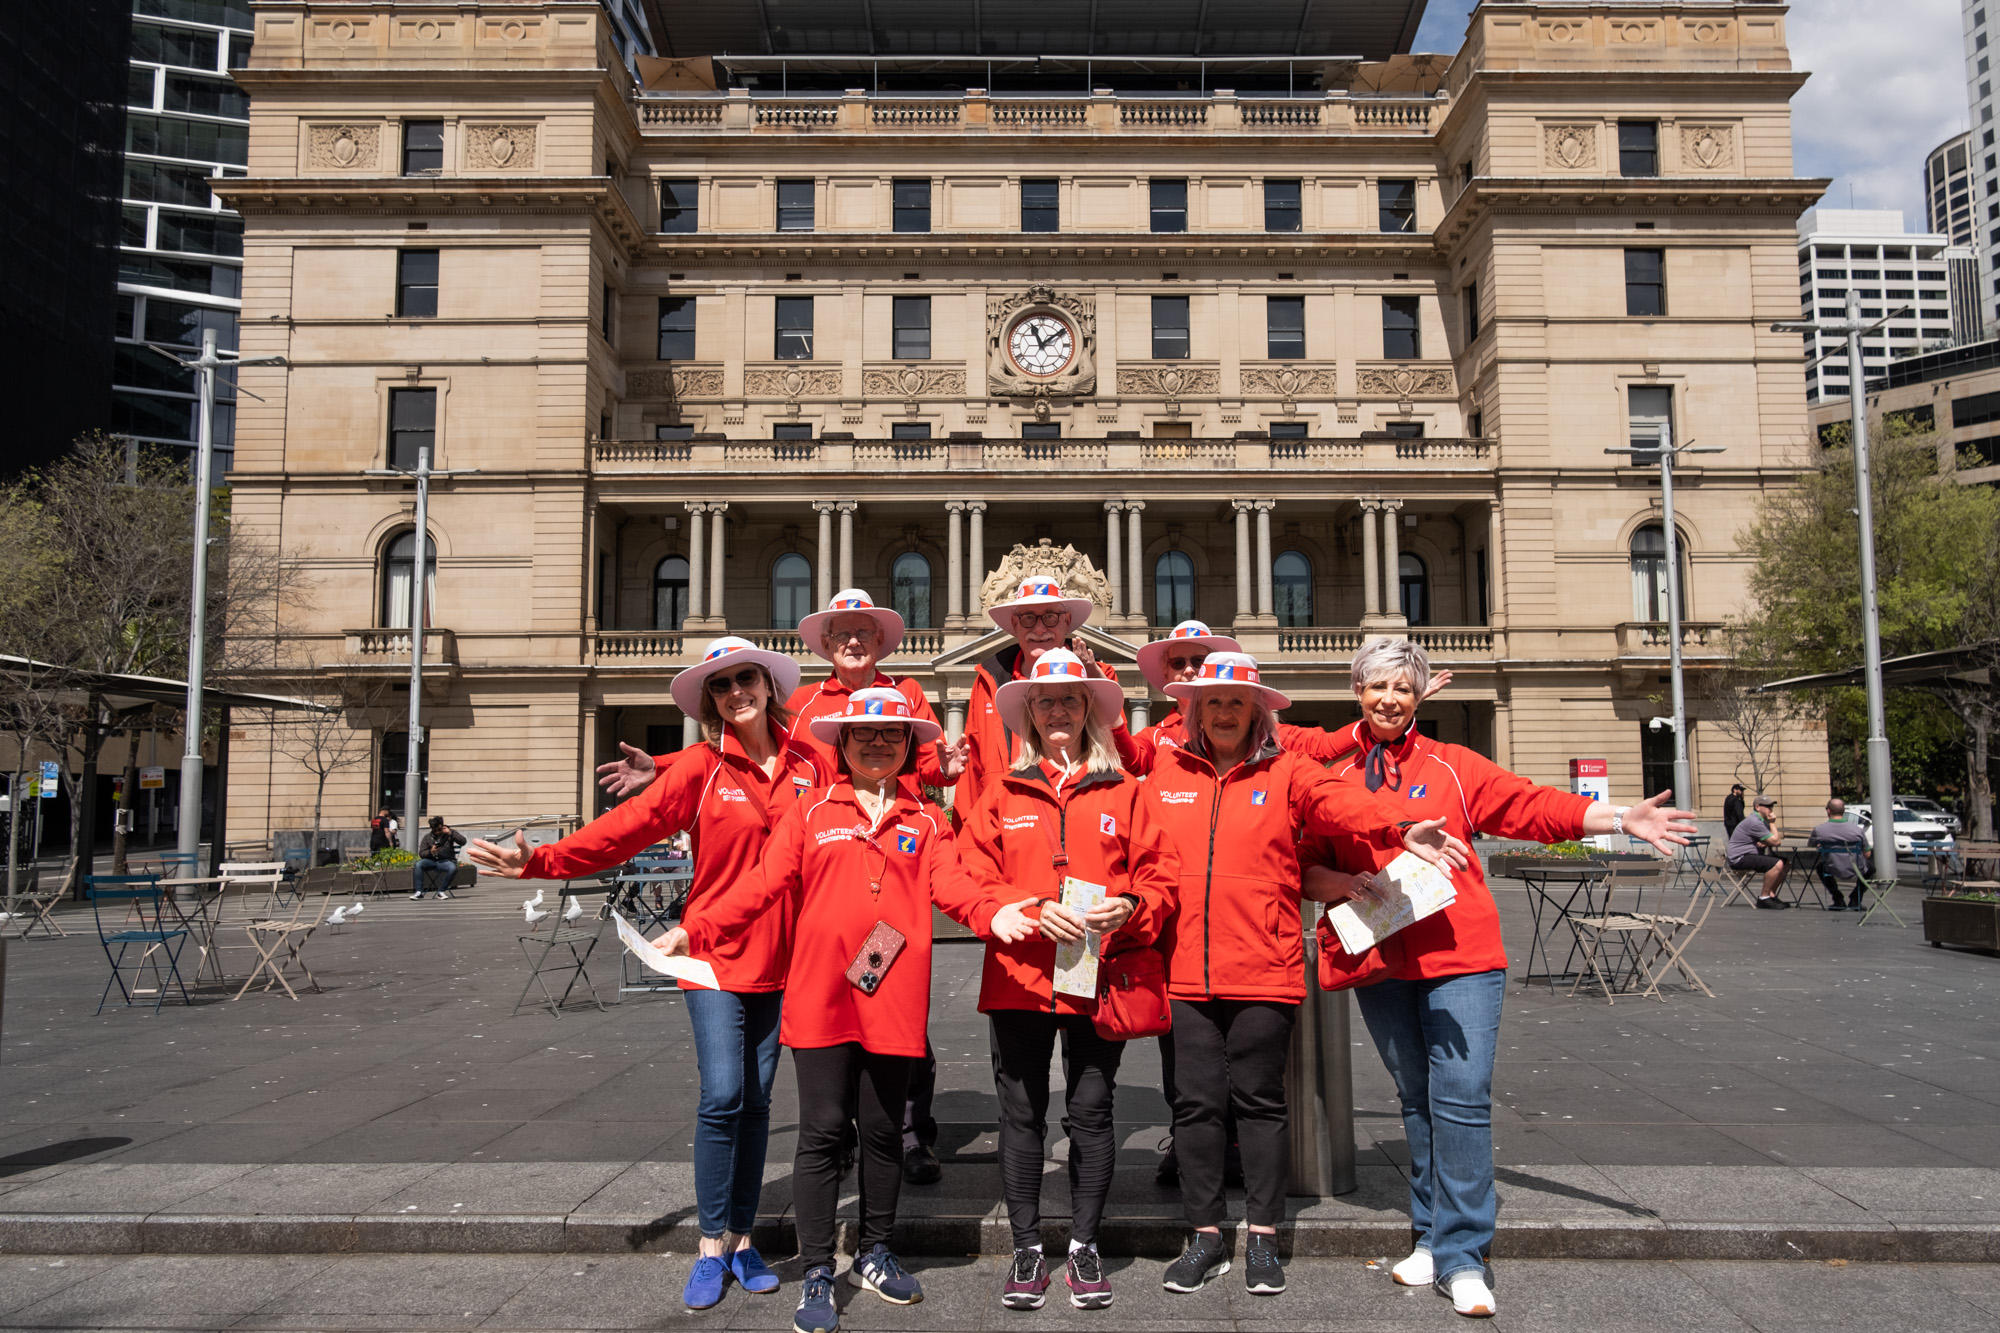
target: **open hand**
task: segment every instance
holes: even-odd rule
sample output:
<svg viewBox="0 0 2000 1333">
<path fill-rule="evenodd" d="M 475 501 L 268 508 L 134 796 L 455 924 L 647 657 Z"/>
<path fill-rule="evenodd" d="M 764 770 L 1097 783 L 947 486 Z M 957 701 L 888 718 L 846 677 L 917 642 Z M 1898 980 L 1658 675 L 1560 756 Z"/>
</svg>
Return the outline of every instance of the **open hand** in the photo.
<svg viewBox="0 0 2000 1333">
<path fill-rule="evenodd" d="M 1036 933 L 1036 923 L 1026 914 L 1039 900 L 1032 897 L 1002 906 L 995 914 L 989 926 L 989 932 L 997 941 L 1010 944 L 1024 941 Z"/>
<path fill-rule="evenodd" d="M 1630 836 L 1649 843 L 1666 856 L 1673 857 L 1676 848 L 1688 845 L 1690 837 L 1698 831 L 1693 821 L 1694 811 L 1667 808 L 1674 794 L 1670 791 L 1664 791 L 1626 810 L 1623 823 L 1625 832 Z"/>
<path fill-rule="evenodd" d="M 966 769 L 969 759 L 969 739 L 963 736 L 956 742 L 941 739 L 935 743 L 938 764 L 947 782 L 955 781 Z"/>
<path fill-rule="evenodd" d="M 468 858 L 480 867 L 482 873 L 507 878 L 521 878 L 529 855 L 529 850 L 523 831 L 517 830 L 513 848 L 482 839 L 474 839 L 467 850 Z"/>
<path fill-rule="evenodd" d="M 1462 871 L 1470 865 L 1470 849 L 1466 844 L 1446 831 L 1444 818 L 1416 822 L 1405 831 L 1404 844 L 1407 849 L 1430 863 Z"/>
<path fill-rule="evenodd" d="M 1433 673 L 1430 677 L 1428 685 L 1419 702 L 1427 701 L 1448 686 L 1454 674 L 1448 670 L 1441 670 Z"/>
<path fill-rule="evenodd" d="M 643 789 L 653 781 L 657 773 L 657 765 L 650 755 L 639 749 L 623 742 L 619 742 L 622 759 L 601 765 L 596 769 L 599 785 L 611 795 L 623 798 Z"/>
</svg>

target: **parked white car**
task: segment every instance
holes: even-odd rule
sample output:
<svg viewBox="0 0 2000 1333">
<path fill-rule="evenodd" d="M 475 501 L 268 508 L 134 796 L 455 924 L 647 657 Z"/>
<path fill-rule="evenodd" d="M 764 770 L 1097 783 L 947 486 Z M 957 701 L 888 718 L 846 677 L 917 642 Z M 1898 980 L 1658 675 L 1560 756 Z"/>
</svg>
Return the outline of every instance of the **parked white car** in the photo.
<svg viewBox="0 0 2000 1333">
<path fill-rule="evenodd" d="M 1962 823 L 1959 817 L 1951 813 L 1938 803 L 1928 798 L 1898 794 L 1894 799 L 1895 805 L 1907 808 L 1930 822 L 1941 825 L 1955 836 L 1962 831 Z"/>
<path fill-rule="evenodd" d="M 1952 831 L 1941 824 L 1929 820 L 1908 807 L 1899 804 L 1892 807 L 1894 845 L 1898 856 L 1913 856 L 1934 851 L 1950 851 L 1956 846 Z M 1872 812 L 1865 806 L 1859 810 L 1859 821 L 1865 827 L 1872 827 Z"/>
</svg>

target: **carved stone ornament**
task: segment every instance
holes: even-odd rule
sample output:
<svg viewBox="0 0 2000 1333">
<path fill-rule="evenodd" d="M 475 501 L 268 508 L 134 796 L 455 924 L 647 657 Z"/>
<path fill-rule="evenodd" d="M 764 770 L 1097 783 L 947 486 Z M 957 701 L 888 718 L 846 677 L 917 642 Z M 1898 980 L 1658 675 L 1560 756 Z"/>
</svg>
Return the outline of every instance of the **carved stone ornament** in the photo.
<svg viewBox="0 0 2000 1333">
<path fill-rule="evenodd" d="M 1358 388 L 1363 395 L 1386 396 L 1398 398 L 1453 396 L 1455 392 L 1452 372 L 1448 368 L 1399 367 L 1365 368 L 1358 371 Z"/>
<path fill-rule="evenodd" d="M 719 397 L 723 391 L 722 371 L 717 368 L 672 367 L 653 370 L 636 370 L 627 372 L 627 397 L 634 399 L 662 399 L 675 400 L 692 397 Z"/>
<path fill-rule="evenodd" d="M 865 397 L 914 399 L 925 397 L 963 397 L 966 392 L 966 376 L 962 370 L 911 366 L 863 369 L 863 392 Z"/>
<path fill-rule="evenodd" d="M 1702 170 L 1719 170 L 1731 166 L 1734 161 L 1733 133 L 1731 127 L 1724 125 L 1681 125 L 1679 129 L 1681 156 L 1685 165 Z"/>
<path fill-rule="evenodd" d="M 1057 292 L 1053 286 L 1039 282 L 1022 291 L 988 296 L 988 394 L 998 397 L 1074 397 L 1094 394 L 1098 385 L 1095 364 L 1095 300 L 1092 296 Z M 1034 314 L 1051 315 L 1069 325 L 1074 332 L 1075 352 L 1063 368 L 1047 376 L 1030 375 L 1015 365 L 1007 350 L 1008 335 L 1020 321 Z"/>
<path fill-rule="evenodd" d="M 752 369 L 745 373 L 745 393 L 750 396 L 767 398 L 780 397 L 795 402 L 803 396 L 834 396 L 841 392 L 841 371 L 829 369 Z"/>
<path fill-rule="evenodd" d="M 1160 397 L 1175 401 L 1184 396 L 1204 396 L 1219 393 L 1220 374 L 1216 368 L 1168 366 L 1155 368 L 1121 368 L 1116 379 L 1120 396 Z"/>
<path fill-rule="evenodd" d="M 537 130 L 534 125 L 470 125 L 465 128 L 467 168 L 476 171 L 519 171 L 532 169 L 535 163 Z"/>
<path fill-rule="evenodd" d="M 329 125 L 310 127 L 308 141 L 308 166 L 313 169 L 356 170 L 372 169 L 377 166 L 380 140 L 380 125 Z"/>
<path fill-rule="evenodd" d="M 1334 373 L 1331 369 L 1283 366 L 1247 368 L 1242 371 L 1243 391 L 1247 394 L 1259 394 L 1279 396 L 1289 400 L 1302 396 L 1330 394 L 1335 391 Z"/>
<path fill-rule="evenodd" d="M 1094 618 L 1110 614 L 1111 601 L 1108 581 L 1087 556 L 1069 545 L 1055 549 L 1050 538 L 1043 538 L 1033 547 L 1017 544 L 1001 559 L 997 568 L 980 587 L 980 608 L 983 612 L 1002 602 L 1012 600 L 1024 580 L 1031 577 L 1055 578 L 1067 595 L 1090 599 L 1096 608 Z"/>
<path fill-rule="evenodd" d="M 1587 170 L 1597 166 L 1597 149 L 1598 127 L 1590 124 L 1549 125 L 1544 127 L 1545 155 L 1548 166 L 1570 170 Z"/>
</svg>

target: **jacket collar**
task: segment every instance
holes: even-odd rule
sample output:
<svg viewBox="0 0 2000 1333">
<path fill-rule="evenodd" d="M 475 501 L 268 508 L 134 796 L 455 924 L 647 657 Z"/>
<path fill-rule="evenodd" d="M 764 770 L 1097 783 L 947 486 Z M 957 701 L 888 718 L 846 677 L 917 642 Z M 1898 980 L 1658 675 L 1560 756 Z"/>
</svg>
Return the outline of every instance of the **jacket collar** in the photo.
<svg viewBox="0 0 2000 1333">
<path fill-rule="evenodd" d="M 1200 736 L 1192 729 L 1187 729 L 1185 743 L 1174 748 L 1173 753 L 1215 771 L 1215 766 L 1206 749 L 1205 737 Z M 1283 752 L 1274 731 L 1230 772 L 1234 773 L 1251 769 L 1267 762 Z M 1225 781 L 1228 775 L 1217 775 Z"/>
<path fill-rule="evenodd" d="M 1039 786 L 1051 795 L 1055 794 L 1054 786 L 1040 766 L 1035 764 L 1024 764 L 1003 776 L 1003 782 L 1011 782 L 1031 787 Z M 1087 772 L 1068 789 L 1071 796 L 1096 785 L 1117 785 L 1127 779 L 1122 770 L 1114 770 L 1093 773 Z"/>
<path fill-rule="evenodd" d="M 842 683 L 837 673 L 829 675 L 820 686 L 820 693 L 844 697 L 854 692 Z M 880 670 L 878 665 L 875 677 L 865 688 L 895 688 L 896 680 Z"/>
<path fill-rule="evenodd" d="M 1003 647 L 981 663 L 982 668 L 986 670 L 996 686 L 1015 679 L 1018 666 L 1023 650 L 1019 642 L 1012 642 Z"/>
</svg>

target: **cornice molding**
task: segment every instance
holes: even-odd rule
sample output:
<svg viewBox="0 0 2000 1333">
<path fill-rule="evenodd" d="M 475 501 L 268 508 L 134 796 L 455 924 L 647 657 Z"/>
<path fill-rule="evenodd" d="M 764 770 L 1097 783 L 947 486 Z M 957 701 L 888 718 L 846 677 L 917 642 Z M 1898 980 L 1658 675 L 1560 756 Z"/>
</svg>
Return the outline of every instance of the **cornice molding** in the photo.
<svg viewBox="0 0 2000 1333">
<path fill-rule="evenodd" d="M 1627 177 L 1478 177 L 1449 205 L 1434 234 L 1439 250 L 1449 253 L 1482 218 L 1499 213 L 1514 215 L 1569 215 L 1614 212 L 1642 212 L 1654 216 L 1726 214 L 1796 218 L 1819 201 L 1831 183 L 1830 178 L 1686 177 L 1633 178 Z"/>
</svg>

